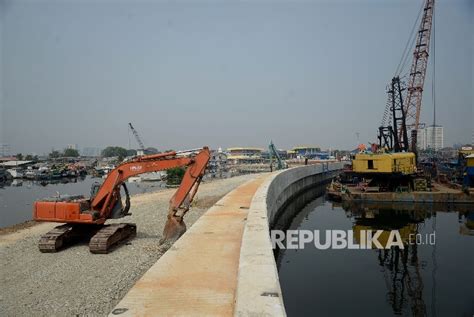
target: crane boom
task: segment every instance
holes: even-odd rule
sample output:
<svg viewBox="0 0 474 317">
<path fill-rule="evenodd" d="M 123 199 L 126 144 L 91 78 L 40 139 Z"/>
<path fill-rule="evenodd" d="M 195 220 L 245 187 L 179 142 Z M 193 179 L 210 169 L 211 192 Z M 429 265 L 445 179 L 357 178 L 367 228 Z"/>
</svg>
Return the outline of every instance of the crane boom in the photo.
<svg viewBox="0 0 474 317">
<path fill-rule="evenodd" d="M 270 141 L 269 148 L 270 161 L 270 165 L 272 168 L 273 160 L 273 156 L 275 157 L 277 164 L 277 169 L 280 170 L 285 168 L 285 165 L 278 152 L 278 151 L 272 141 Z"/>
<path fill-rule="evenodd" d="M 133 123 L 129 123 L 129 126 L 140 148 L 139 149 L 143 151 L 145 150 L 144 144 L 143 143 L 138 133 L 134 128 L 132 124 Z"/>
<path fill-rule="evenodd" d="M 418 130 L 420 125 L 420 117 L 422 97 L 423 90 L 427 66 L 429 54 L 430 42 L 434 10 L 435 0 L 425 0 L 422 17 L 418 31 L 416 43 L 413 55 L 413 59 L 408 82 L 406 104 L 405 102 L 406 125 L 409 130 Z"/>
</svg>

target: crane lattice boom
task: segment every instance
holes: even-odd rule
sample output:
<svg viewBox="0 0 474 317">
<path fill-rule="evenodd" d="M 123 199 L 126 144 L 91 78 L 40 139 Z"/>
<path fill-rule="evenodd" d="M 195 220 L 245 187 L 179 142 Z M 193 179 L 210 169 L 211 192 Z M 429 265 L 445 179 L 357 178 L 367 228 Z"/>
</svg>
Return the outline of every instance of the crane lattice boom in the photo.
<svg viewBox="0 0 474 317">
<path fill-rule="evenodd" d="M 420 115 L 423 89 L 428 61 L 432 26 L 435 0 L 425 0 L 421 22 L 418 30 L 415 48 L 413 55 L 413 60 L 409 76 L 407 91 L 407 96 L 405 104 L 406 124 L 408 130 L 418 130 L 420 123 Z"/>
<path fill-rule="evenodd" d="M 144 144 L 143 143 L 137 131 L 136 131 L 131 123 L 129 123 L 129 126 L 134 136 L 137 141 L 140 148 L 139 149 L 143 151 L 145 150 Z"/>
</svg>

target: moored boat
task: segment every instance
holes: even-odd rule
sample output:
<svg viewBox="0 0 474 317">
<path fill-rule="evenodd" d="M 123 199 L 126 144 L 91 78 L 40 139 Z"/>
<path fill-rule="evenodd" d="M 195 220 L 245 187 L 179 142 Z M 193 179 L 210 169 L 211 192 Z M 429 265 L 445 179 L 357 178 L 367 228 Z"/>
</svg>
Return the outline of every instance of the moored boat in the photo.
<svg viewBox="0 0 474 317">
<path fill-rule="evenodd" d="M 24 177 L 24 175 L 23 171 L 19 169 L 14 168 L 12 169 L 8 169 L 7 171 L 11 176 L 11 177 L 15 179 L 22 178 Z"/>
</svg>

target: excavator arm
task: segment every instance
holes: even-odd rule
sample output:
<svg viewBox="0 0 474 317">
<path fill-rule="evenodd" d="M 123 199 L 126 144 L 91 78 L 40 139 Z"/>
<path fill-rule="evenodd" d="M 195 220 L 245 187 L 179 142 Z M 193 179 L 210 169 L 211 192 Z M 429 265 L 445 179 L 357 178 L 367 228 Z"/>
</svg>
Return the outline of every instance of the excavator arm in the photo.
<svg viewBox="0 0 474 317">
<path fill-rule="evenodd" d="M 91 201 L 91 209 L 100 212 L 100 218 L 109 218 L 112 210 L 119 196 L 120 187 L 128 178 L 145 173 L 161 171 L 177 167 L 187 167 L 186 172 L 180 186 L 170 202 L 170 208 L 178 209 L 183 203 L 188 193 L 192 190 L 193 186 L 203 175 L 210 157 L 208 148 L 203 148 L 196 156 L 178 156 L 176 152 L 169 152 L 161 154 L 143 156 L 121 164 L 118 167 L 111 171 L 98 191 Z"/>
<path fill-rule="evenodd" d="M 33 216 L 36 221 L 62 222 L 68 224 L 78 224 L 103 225 L 108 218 L 119 218 L 127 215 L 129 204 L 128 192 L 124 182 L 130 177 L 150 172 L 161 171 L 177 167 L 187 167 L 182 182 L 170 201 L 167 219 L 161 242 L 174 239 L 180 236 L 186 229 L 183 219 L 196 193 L 210 158 L 210 150 L 205 146 L 196 153 L 184 153 L 170 152 L 153 155 L 141 156 L 123 163 L 110 172 L 105 180 L 94 195 L 88 199 L 82 196 L 74 196 L 66 198 L 54 198 L 35 202 Z M 127 197 L 127 208 L 121 209 L 120 186 L 124 186 Z M 55 242 L 54 250 L 55 252 L 57 247 Z M 103 249 L 108 250 L 108 244 Z"/>
<path fill-rule="evenodd" d="M 168 212 L 167 221 L 165 225 L 162 238 L 160 241 L 161 244 L 167 241 L 172 241 L 180 237 L 186 230 L 186 226 L 183 220 L 184 216 L 189 209 L 194 197 L 197 192 L 199 186 L 210 158 L 210 154 L 208 150 L 206 151 L 202 151 L 195 156 L 193 164 L 189 165 L 187 168 L 180 186 L 170 200 L 169 210 Z"/>
</svg>

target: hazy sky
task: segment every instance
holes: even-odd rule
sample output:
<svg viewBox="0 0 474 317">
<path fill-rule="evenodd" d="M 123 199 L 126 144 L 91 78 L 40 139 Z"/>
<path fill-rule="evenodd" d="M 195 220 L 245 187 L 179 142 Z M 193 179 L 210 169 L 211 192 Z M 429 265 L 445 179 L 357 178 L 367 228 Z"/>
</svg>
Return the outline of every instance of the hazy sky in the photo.
<svg viewBox="0 0 474 317">
<path fill-rule="evenodd" d="M 308 1 L 249 1 L 245 2 L 185 1 L 18 1 L 0 0 L 0 82 L 1 94 L 0 143 L 10 143 L 12 152 L 30 152 L 45 153 L 74 142 L 81 147 L 115 145 L 129 146 L 128 122 L 132 122 L 141 135 L 146 146 L 181 149 L 205 145 L 226 147 L 239 145 L 266 146 L 271 138 L 280 149 L 300 144 L 312 144 L 327 147 L 352 149 L 358 143 L 374 141 L 386 102 L 386 85 L 393 76 L 422 0 Z M 437 123 L 445 127 L 445 145 L 471 142 L 474 123 L 473 64 L 474 0 L 436 0 L 436 81 Z M 431 65 L 426 82 L 422 111 L 422 122 L 432 123 Z"/>
</svg>

